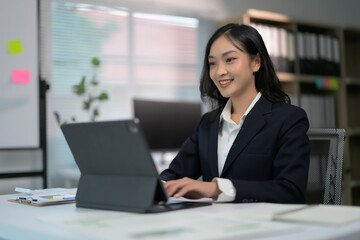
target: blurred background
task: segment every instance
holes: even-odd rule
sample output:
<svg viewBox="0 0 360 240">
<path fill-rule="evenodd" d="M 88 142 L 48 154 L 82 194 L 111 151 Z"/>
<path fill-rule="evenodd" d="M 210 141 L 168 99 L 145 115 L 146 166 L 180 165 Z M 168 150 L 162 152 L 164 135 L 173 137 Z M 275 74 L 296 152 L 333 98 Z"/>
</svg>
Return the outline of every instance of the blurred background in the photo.
<svg viewBox="0 0 360 240">
<path fill-rule="evenodd" d="M 357 52 L 356 60 L 360 57 L 359 50 L 360 15 L 358 13 L 360 2 L 355 0 L 218 0 L 70 0 L 38 0 L 39 57 L 39 75 L 51 86 L 47 92 L 46 109 L 46 153 L 47 187 L 76 187 L 79 176 L 79 172 L 54 114 L 55 111 L 59 113 L 62 121 L 70 121 L 74 115 L 77 122 L 90 121 L 92 113 L 84 110 L 84 98 L 73 92 L 73 86 L 79 84 L 85 75 L 87 85 L 95 78 L 96 82 L 89 90 L 95 97 L 105 91 L 108 99 L 98 102 L 97 121 L 124 119 L 139 117 L 144 123 L 144 128 L 159 171 L 170 162 L 179 147 L 178 139 L 173 139 L 174 143 L 165 142 L 156 142 L 168 133 L 169 141 L 180 133 L 171 133 L 172 126 L 162 135 L 156 136 L 148 130 L 155 126 L 145 124 L 146 120 L 151 123 L 170 122 L 183 129 L 188 129 L 183 137 L 190 134 L 202 114 L 209 110 L 209 106 L 201 103 L 199 91 L 199 79 L 201 72 L 205 46 L 209 37 L 220 25 L 234 18 L 239 22 L 246 22 L 244 13 L 251 9 L 280 14 L 274 16 L 258 15 L 250 17 L 250 23 L 269 24 L 284 29 L 289 32 L 314 32 L 335 37 L 334 46 L 340 50 L 332 54 L 339 65 L 345 53 Z M 310 114 L 311 97 L 318 96 L 329 97 L 331 123 L 316 125 L 317 117 L 313 121 L 313 127 L 339 127 L 355 131 L 352 138 L 352 145 L 347 145 L 346 156 L 348 158 L 346 170 L 352 175 L 353 196 L 359 196 L 360 161 L 355 162 L 359 155 L 359 134 L 355 129 L 360 126 L 358 114 L 354 116 L 348 113 L 353 105 L 360 102 L 358 81 L 348 90 L 349 86 L 342 92 L 341 77 L 345 76 L 346 68 L 343 63 L 338 72 L 333 74 L 338 80 L 338 85 L 330 93 L 318 88 L 314 90 L 317 80 L 311 80 L 306 76 L 304 82 L 294 86 L 287 83 L 301 74 L 299 67 L 289 72 L 293 75 L 284 75 L 284 88 L 291 96 L 295 105 L 302 105 Z M 0 169 L 2 173 L 34 171 L 41 171 L 43 164 L 41 151 L 25 150 L 19 151 L 0 150 Z M 39 176 L 32 177 L 6 178 L 0 179 L 0 194 L 13 193 L 15 186 L 35 189 L 43 187 L 43 179 Z M 173 117 L 168 119 L 147 116 L 145 109 L 161 114 Z M 349 70 L 360 76 L 356 71 L 359 62 L 346 59 L 349 65 L 355 65 Z M 339 33 L 340 29 L 352 29 L 349 33 Z M 100 61 L 98 65 L 92 62 L 93 57 Z M 346 36 L 349 40 L 350 49 L 346 47 Z M 356 203 L 350 198 L 347 203 Z M 191 116 L 186 114 L 193 108 Z M 359 169 L 351 173 L 353 167 Z M 299 93 L 303 94 L 307 98 L 302 98 Z M 345 120 L 340 116 L 346 114 Z"/>
</svg>

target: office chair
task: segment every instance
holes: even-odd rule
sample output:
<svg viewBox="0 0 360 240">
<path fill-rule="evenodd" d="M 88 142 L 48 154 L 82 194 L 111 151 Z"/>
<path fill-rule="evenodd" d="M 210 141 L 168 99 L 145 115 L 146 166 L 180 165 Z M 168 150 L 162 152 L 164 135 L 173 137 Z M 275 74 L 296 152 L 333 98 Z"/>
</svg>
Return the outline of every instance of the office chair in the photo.
<svg viewBox="0 0 360 240">
<path fill-rule="evenodd" d="M 341 190 L 342 176 L 342 170 L 345 135 L 345 129 L 309 129 L 308 134 L 307 132 L 311 144 L 309 173 L 307 196 L 307 203 L 319 203 L 326 204 L 341 205 L 342 189 Z"/>
</svg>

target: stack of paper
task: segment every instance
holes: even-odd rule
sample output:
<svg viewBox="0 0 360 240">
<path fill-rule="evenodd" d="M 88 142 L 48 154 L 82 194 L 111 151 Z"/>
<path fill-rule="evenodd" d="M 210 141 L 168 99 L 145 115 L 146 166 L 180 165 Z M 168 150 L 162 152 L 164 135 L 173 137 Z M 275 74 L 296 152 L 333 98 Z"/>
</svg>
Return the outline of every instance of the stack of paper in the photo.
<svg viewBox="0 0 360 240">
<path fill-rule="evenodd" d="M 73 188 L 69 189 L 65 188 L 53 188 L 37 190 L 33 190 L 21 188 L 16 188 L 15 191 L 22 194 L 15 195 L 8 201 L 13 202 L 37 206 L 41 206 L 61 204 L 70 203 L 74 203 L 76 194 L 77 188 Z"/>
</svg>

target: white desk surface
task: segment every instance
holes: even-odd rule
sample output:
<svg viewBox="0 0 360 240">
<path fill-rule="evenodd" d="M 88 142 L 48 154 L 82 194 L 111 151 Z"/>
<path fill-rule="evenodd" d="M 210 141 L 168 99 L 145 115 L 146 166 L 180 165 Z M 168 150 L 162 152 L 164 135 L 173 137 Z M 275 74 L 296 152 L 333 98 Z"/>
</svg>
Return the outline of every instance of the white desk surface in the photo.
<svg viewBox="0 0 360 240">
<path fill-rule="evenodd" d="M 304 239 L 360 239 L 360 221 L 342 226 L 334 226 L 283 222 L 279 221 L 264 221 L 236 218 L 236 212 L 249 206 L 248 204 L 214 204 L 210 206 L 156 214 L 139 214 L 78 208 L 73 204 L 41 207 L 29 206 L 7 201 L 13 195 L 0 195 L 0 239 L 53 239 L 154 239 L 158 240 L 165 239 L 263 239 L 275 240 Z"/>
</svg>

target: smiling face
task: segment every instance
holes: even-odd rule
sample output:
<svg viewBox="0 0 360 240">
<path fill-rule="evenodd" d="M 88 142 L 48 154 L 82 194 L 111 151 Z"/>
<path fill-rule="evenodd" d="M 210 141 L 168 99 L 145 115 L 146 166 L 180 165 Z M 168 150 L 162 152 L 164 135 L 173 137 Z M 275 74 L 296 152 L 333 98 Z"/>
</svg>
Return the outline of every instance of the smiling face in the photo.
<svg viewBox="0 0 360 240">
<path fill-rule="evenodd" d="M 223 97 L 234 99 L 256 95 L 257 91 L 255 87 L 255 78 L 254 73 L 259 70 L 261 63 L 259 55 L 257 55 L 253 60 L 240 44 L 236 46 L 227 38 L 224 35 L 215 40 L 210 49 L 208 58 L 209 64 L 209 73 L 210 77 L 220 92 Z"/>
</svg>

